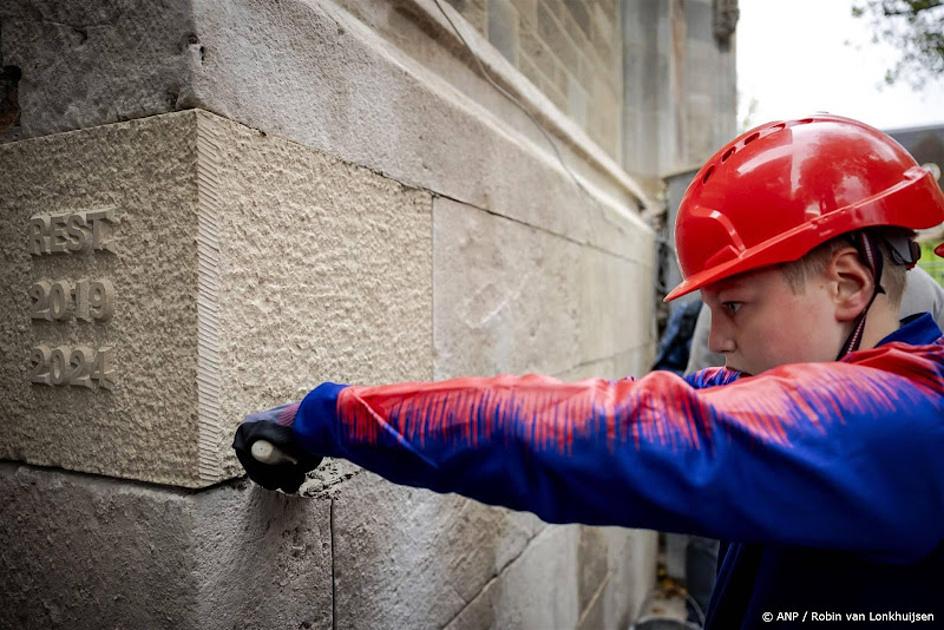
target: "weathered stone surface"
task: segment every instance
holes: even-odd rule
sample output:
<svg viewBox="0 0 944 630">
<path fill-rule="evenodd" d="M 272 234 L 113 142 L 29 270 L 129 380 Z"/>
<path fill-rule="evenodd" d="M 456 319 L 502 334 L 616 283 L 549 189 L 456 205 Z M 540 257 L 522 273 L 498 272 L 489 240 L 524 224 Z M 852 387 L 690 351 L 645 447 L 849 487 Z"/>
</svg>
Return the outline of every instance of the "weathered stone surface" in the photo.
<svg viewBox="0 0 944 630">
<path fill-rule="evenodd" d="M 370 382 L 422 379 L 431 377 L 431 196 L 289 142 L 270 137 L 204 112 L 190 111 L 0 146 L 0 168 L 5 174 L 0 202 L 0 236 L 5 244 L 0 280 L 4 308 L 0 322 L 0 346 L 6 359 L 0 366 L 0 414 L 7 420 L 0 457 L 182 486 L 201 486 L 241 473 L 229 447 L 234 427 L 246 412 L 297 397 L 322 380 Z M 113 207 L 117 223 L 109 224 L 111 250 L 30 255 L 30 217 L 103 210 Z M 90 356 L 112 347 L 114 388 L 31 384 L 31 351 L 38 346 L 90 347 Z M 30 320 L 32 284 L 67 281 L 77 292 L 80 279 L 112 283 L 112 318 L 85 323 L 66 310 L 63 321 Z"/>
<path fill-rule="evenodd" d="M 336 625 L 340 628 L 441 628 L 461 611 L 493 577 L 497 575 L 519 556 L 533 537 L 545 527 L 535 516 L 487 506 L 455 495 L 441 495 L 428 491 L 393 485 L 369 473 L 364 473 L 342 485 L 334 497 L 334 572 L 336 591 Z M 547 548 L 546 553 L 552 556 L 557 552 Z"/>
<path fill-rule="evenodd" d="M 607 545 L 608 578 L 598 598 L 603 609 L 603 627 L 622 629 L 627 627 L 629 621 L 635 619 L 647 595 L 655 584 L 656 566 L 658 550 L 658 537 L 656 533 L 648 530 L 631 530 L 609 527 L 602 529 Z"/>
<path fill-rule="evenodd" d="M 493 580 L 445 627 L 449 630 L 459 630 L 485 628 L 574 628 L 579 618 L 577 551 L 579 532 L 579 526 L 550 526 L 541 532 L 515 562 L 504 572 Z"/>
<path fill-rule="evenodd" d="M 603 528 L 591 528 L 583 527 L 580 538 L 579 553 L 581 576 L 581 617 L 577 626 L 579 630 L 596 630 L 604 628 L 626 629 L 631 621 L 637 618 L 641 607 L 655 580 L 658 538 L 655 532 L 611 527 Z"/>
<path fill-rule="evenodd" d="M 333 2 L 308 0 L 273 3 L 266 0 L 238 0 L 222 6 L 209 0 L 175 0 L 175 9 L 158 15 L 143 0 L 113 0 L 102 8 L 71 0 L 53 8 L 41 0 L 20 0 L 15 9 L 3 11 L 3 61 L 25 69 L 19 88 L 21 104 L 20 127 L 0 140 L 30 137 L 188 107 L 201 107 L 275 135 L 285 137 L 395 178 L 531 223 L 583 239 L 584 212 L 571 211 L 588 203 L 583 193 L 558 166 L 545 140 L 530 120 L 422 29 L 439 15 L 429 2 L 402 2 L 388 9 L 394 27 L 413 20 L 414 43 L 408 54 Z M 565 137 L 560 147 L 572 168 L 586 178 L 601 209 L 591 210 L 606 217 L 635 208 L 641 189 L 574 124 L 549 105 L 538 113 Z M 547 102 L 519 74 L 516 86 L 530 101 Z M 514 77 L 513 69 L 496 51 L 480 52 L 490 66 L 498 63 Z M 73 26 L 84 29 L 86 40 L 71 42 Z M 141 34 L 154 27 L 153 40 Z"/>
<path fill-rule="evenodd" d="M 608 571 L 607 542 L 602 528 L 580 526 L 577 543 L 578 599 L 578 610 L 585 611 L 591 607 L 605 583 Z"/>
<path fill-rule="evenodd" d="M 17 94 L 22 115 L 19 126 L 0 136 L 0 142 L 95 126 L 118 121 L 173 111 L 187 99 L 192 67 L 199 67 L 202 52 L 193 21 L 190 0 L 173 0 L 157 3 L 134 0 L 107 0 L 91 3 L 80 0 L 14 0 L 0 5 L 0 20 L 3 36 L 0 46 L 0 59 L 6 65 L 17 65 L 24 75 Z"/>
<path fill-rule="evenodd" d="M 596 250 L 585 252 L 581 261 L 578 306 L 581 318 L 581 325 L 579 330 L 580 364 L 616 356 L 653 342 L 655 338 L 654 332 L 651 328 L 651 314 L 654 309 L 653 271 L 648 264 L 640 264 Z"/>
<path fill-rule="evenodd" d="M 11 464 L 0 464 L 0 572 L 4 577 L 0 627 L 26 630 L 60 628 L 97 630 L 101 628 L 229 629 L 234 628 L 331 628 L 331 571 L 329 503 L 274 494 L 244 483 L 222 486 L 197 494 Z"/>
<path fill-rule="evenodd" d="M 633 618 L 654 581 L 657 537 L 651 532 L 613 528 L 590 528 L 579 526 L 549 526 L 532 540 L 525 551 L 477 595 L 446 628 L 453 630 L 477 628 L 574 628 L 623 630 Z"/>
<path fill-rule="evenodd" d="M 649 342 L 649 310 L 652 306 L 651 275 L 646 265 L 591 247 L 439 197 L 434 201 L 434 338 L 437 377 L 502 372 L 519 373 L 533 371 L 553 374 L 626 353 Z"/>
</svg>

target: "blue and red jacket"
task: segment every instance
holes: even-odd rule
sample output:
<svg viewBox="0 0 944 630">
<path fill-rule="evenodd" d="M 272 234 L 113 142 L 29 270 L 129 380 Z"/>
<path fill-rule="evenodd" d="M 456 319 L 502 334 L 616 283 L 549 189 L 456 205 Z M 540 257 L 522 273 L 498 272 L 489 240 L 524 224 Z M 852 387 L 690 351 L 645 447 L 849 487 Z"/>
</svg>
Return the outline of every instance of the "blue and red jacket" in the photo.
<svg viewBox="0 0 944 630">
<path fill-rule="evenodd" d="M 547 522 L 621 526 L 691 533 L 731 541 L 722 559 L 707 628 L 759 627 L 763 611 L 884 612 L 891 610 L 933 612 L 944 622 L 944 340 L 930 315 L 913 316 L 875 348 L 850 354 L 839 362 L 785 365 L 748 378 L 722 368 L 710 368 L 685 378 L 660 370 L 638 379 L 565 381 L 534 375 L 455 379 L 441 382 L 362 387 L 325 383 L 309 393 L 300 405 L 293 426 L 300 443 L 314 454 L 342 457 L 398 483 L 465 495 L 486 503 L 533 512 Z"/>
</svg>

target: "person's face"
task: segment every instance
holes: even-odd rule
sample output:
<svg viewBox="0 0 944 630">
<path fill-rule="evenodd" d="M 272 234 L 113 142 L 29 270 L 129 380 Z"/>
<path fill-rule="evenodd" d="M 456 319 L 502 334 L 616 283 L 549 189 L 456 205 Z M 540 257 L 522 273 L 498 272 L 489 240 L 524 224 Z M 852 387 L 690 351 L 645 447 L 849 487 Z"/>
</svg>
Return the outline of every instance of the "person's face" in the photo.
<svg viewBox="0 0 944 630">
<path fill-rule="evenodd" d="M 837 320 L 834 300 L 830 298 L 829 284 L 826 279 L 808 279 L 803 290 L 797 293 L 792 290 L 781 270 L 777 268 L 765 268 L 723 280 L 701 289 L 703 300 L 711 312 L 711 327 L 709 337 L 709 349 L 724 355 L 726 367 L 753 375 L 780 365 L 791 363 L 831 361 L 835 359 L 846 332 L 841 321 Z"/>
</svg>

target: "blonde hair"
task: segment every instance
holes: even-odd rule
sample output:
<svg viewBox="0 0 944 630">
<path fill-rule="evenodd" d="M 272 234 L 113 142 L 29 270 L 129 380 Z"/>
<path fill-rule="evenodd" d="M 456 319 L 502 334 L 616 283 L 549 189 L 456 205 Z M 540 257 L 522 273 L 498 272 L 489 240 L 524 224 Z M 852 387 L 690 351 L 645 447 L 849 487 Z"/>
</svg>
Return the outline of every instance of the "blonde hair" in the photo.
<svg viewBox="0 0 944 630">
<path fill-rule="evenodd" d="M 842 248 L 852 246 L 847 234 L 843 234 L 823 243 L 812 250 L 796 261 L 782 264 L 781 268 L 793 293 L 803 293 L 808 278 L 824 273 L 834 254 Z M 894 263 L 889 239 L 912 235 L 911 231 L 898 228 L 880 228 L 869 231 L 877 243 L 880 254 L 883 258 L 883 271 L 879 282 L 891 303 L 896 306 L 900 305 L 905 286 L 907 267 Z"/>
</svg>

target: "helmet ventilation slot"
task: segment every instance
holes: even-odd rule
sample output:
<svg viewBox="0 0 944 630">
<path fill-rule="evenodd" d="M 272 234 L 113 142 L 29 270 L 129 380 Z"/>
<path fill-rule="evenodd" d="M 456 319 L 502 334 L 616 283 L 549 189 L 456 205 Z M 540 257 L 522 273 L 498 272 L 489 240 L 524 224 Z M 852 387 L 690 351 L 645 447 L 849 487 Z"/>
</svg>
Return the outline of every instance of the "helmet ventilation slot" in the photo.
<svg viewBox="0 0 944 630">
<path fill-rule="evenodd" d="M 705 184 L 709 179 L 713 173 L 714 169 L 714 164 L 707 169 L 702 179 L 702 183 Z"/>
</svg>

